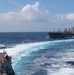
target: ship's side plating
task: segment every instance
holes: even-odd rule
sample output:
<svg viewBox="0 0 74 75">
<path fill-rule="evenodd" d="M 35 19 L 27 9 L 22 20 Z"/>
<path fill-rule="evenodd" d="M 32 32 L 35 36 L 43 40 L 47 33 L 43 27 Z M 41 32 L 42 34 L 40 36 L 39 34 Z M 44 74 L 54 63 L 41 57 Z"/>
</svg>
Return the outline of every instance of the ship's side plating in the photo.
<svg viewBox="0 0 74 75">
<path fill-rule="evenodd" d="M 0 75 L 15 75 L 15 74 L 12 67 L 11 57 L 7 55 L 7 53 L 6 52 L 2 52 L 1 54 L 0 52 Z"/>
<path fill-rule="evenodd" d="M 74 38 L 74 34 L 70 33 L 66 33 L 56 32 L 50 32 L 48 33 L 50 38 Z"/>
<path fill-rule="evenodd" d="M 53 32 L 49 32 L 49 37 L 52 38 L 64 38 L 64 37 L 63 33 L 58 33 L 60 32 L 55 33 Z"/>
<path fill-rule="evenodd" d="M 61 30 L 59 28 L 58 31 L 55 32 L 55 29 L 54 32 L 50 32 L 48 33 L 50 38 L 74 38 L 74 27 L 70 28 L 65 28 L 64 31 L 61 32 Z"/>
</svg>

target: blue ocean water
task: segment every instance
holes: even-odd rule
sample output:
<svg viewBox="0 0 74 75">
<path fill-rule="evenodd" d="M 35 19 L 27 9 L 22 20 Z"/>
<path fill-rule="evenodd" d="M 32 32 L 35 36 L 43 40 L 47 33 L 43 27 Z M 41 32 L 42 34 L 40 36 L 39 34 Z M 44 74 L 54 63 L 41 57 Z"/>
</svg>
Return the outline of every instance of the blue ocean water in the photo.
<svg viewBox="0 0 74 75">
<path fill-rule="evenodd" d="M 48 37 L 48 33 L 46 32 L 20 32 L 21 33 L 17 32 L 19 33 L 0 33 L 0 51 L 1 51 L 5 50 L 11 57 L 12 55 L 12 65 L 14 69 L 16 75 L 74 75 L 74 39 L 64 39 L 58 40 L 60 39 L 54 40 L 56 39 L 51 39 Z"/>
</svg>

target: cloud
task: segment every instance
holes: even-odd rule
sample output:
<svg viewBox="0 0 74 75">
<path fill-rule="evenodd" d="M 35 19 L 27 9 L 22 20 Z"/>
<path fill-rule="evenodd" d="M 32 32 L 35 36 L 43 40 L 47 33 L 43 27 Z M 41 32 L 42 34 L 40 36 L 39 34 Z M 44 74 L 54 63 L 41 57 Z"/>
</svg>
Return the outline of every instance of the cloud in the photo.
<svg viewBox="0 0 74 75">
<path fill-rule="evenodd" d="M 18 12 L 10 11 L 4 14 L 2 13 L 0 13 L 0 31 L 16 31 L 14 32 L 19 31 L 47 31 L 55 29 L 54 28 L 58 29 L 56 28 L 61 28 L 70 27 L 74 26 L 74 13 L 64 14 L 49 15 L 49 11 L 47 9 L 43 9 L 39 7 L 40 3 L 38 2 L 36 2 L 36 3 L 32 5 L 28 4 L 26 6 L 22 7 L 20 11 Z"/>
<path fill-rule="evenodd" d="M 58 21 L 63 22 L 72 22 L 73 24 L 74 20 L 74 13 L 71 13 L 67 14 L 63 14 L 65 15 L 61 14 L 55 15 L 52 17 L 52 22 L 60 22 Z"/>
<path fill-rule="evenodd" d="M 71 14 L 67 14 L 66 16 L 68 20 L 73 21 L 74 21 L 74 13 L 69 13 Z"/>
<path fill-rule="evenodd" d="M 21 11 L 23 16 L 24 16 L 24 20 L 26 17 L 26 20 L 33 21 L 38 21 L 36 22 L 41 21 L 45 21 L 49 19 L 47 19 L 48 15 L 48 10 L 41 10 L 37 7 L 39 7 L 39 2 L 37 2 L 33 5 L 27 5 L 24 7 L 23 7 Z"/>
<path fill-rule="evenodd" d="M 46 10 L 43 10 L 39 9 L 39 2 L 37 2 L 33 5 L 31 5 L 29 4 L 25 6 L 18 12 L 9 12 L 5 14 L 0 14 L 0 18 L 1 16 L 0 21 L 0 22 L 3 21 L 1 22 L 5 21 L 4 22 L 12 23 L 15 22 L 13 23 L 18 22 L 38 22 L 47 21 L 48 19 L 47 18 L 49 14 L 48 15 L 48 10 L 44 9 Z"/>
<path fill-rule="evenodd" d="M 39 2 L 37 2 L 33 5 L 28 5 L 30 4 L 27 5 L 22 8 L 22 12 L 27 12 L 34 11 L 38 11 L 39 9 L 38 10 L 39 4 Z"/>
<path fill-rule="evenodd" d="M 53 31 L 54 28 L 57 32 L 57 30 L 59 27 L 63 32 L 64 28 L 69 28 L 74 27 L 74 13 L 69 13 L 67 14 L 58 14 L 50 16 L 49 19 L 48 25 L 45 27 L 49 27 L 49 30 L 52 31 Z M 48 31 L 48 28 L 47 29 Z"/>
</svg>

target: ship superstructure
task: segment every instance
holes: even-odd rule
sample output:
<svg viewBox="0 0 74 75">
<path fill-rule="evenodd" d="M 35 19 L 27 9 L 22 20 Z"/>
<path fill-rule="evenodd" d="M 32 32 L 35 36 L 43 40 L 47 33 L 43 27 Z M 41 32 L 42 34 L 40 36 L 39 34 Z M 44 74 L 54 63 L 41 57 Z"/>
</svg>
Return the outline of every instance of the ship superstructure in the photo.
<svg viewBox="0 0 74 75">
<path fill-rule="evenodd" d="M 15 75 L 14 71 L 12 67 L 11 57 L 9 56 L 8 55 L 6 52 L 0 52 L 0 75 Z"/>
</svg>

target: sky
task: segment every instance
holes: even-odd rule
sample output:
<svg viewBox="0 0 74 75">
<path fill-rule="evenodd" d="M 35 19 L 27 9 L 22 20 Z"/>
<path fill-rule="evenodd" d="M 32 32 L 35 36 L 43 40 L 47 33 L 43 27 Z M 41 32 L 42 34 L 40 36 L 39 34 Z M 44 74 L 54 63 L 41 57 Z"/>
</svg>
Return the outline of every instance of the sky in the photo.
<svg viewBox="0 0 74 75">
<path fill-rule="evenodd" d="M 56 32 L 58 29 L 61 29 L 63 32 L 64 28 L 69 28 L 74 27 L 74 0 L 0 0 L 0 32 L 46 32 L 53 31 L 55 28 Z"/>
</svg>

